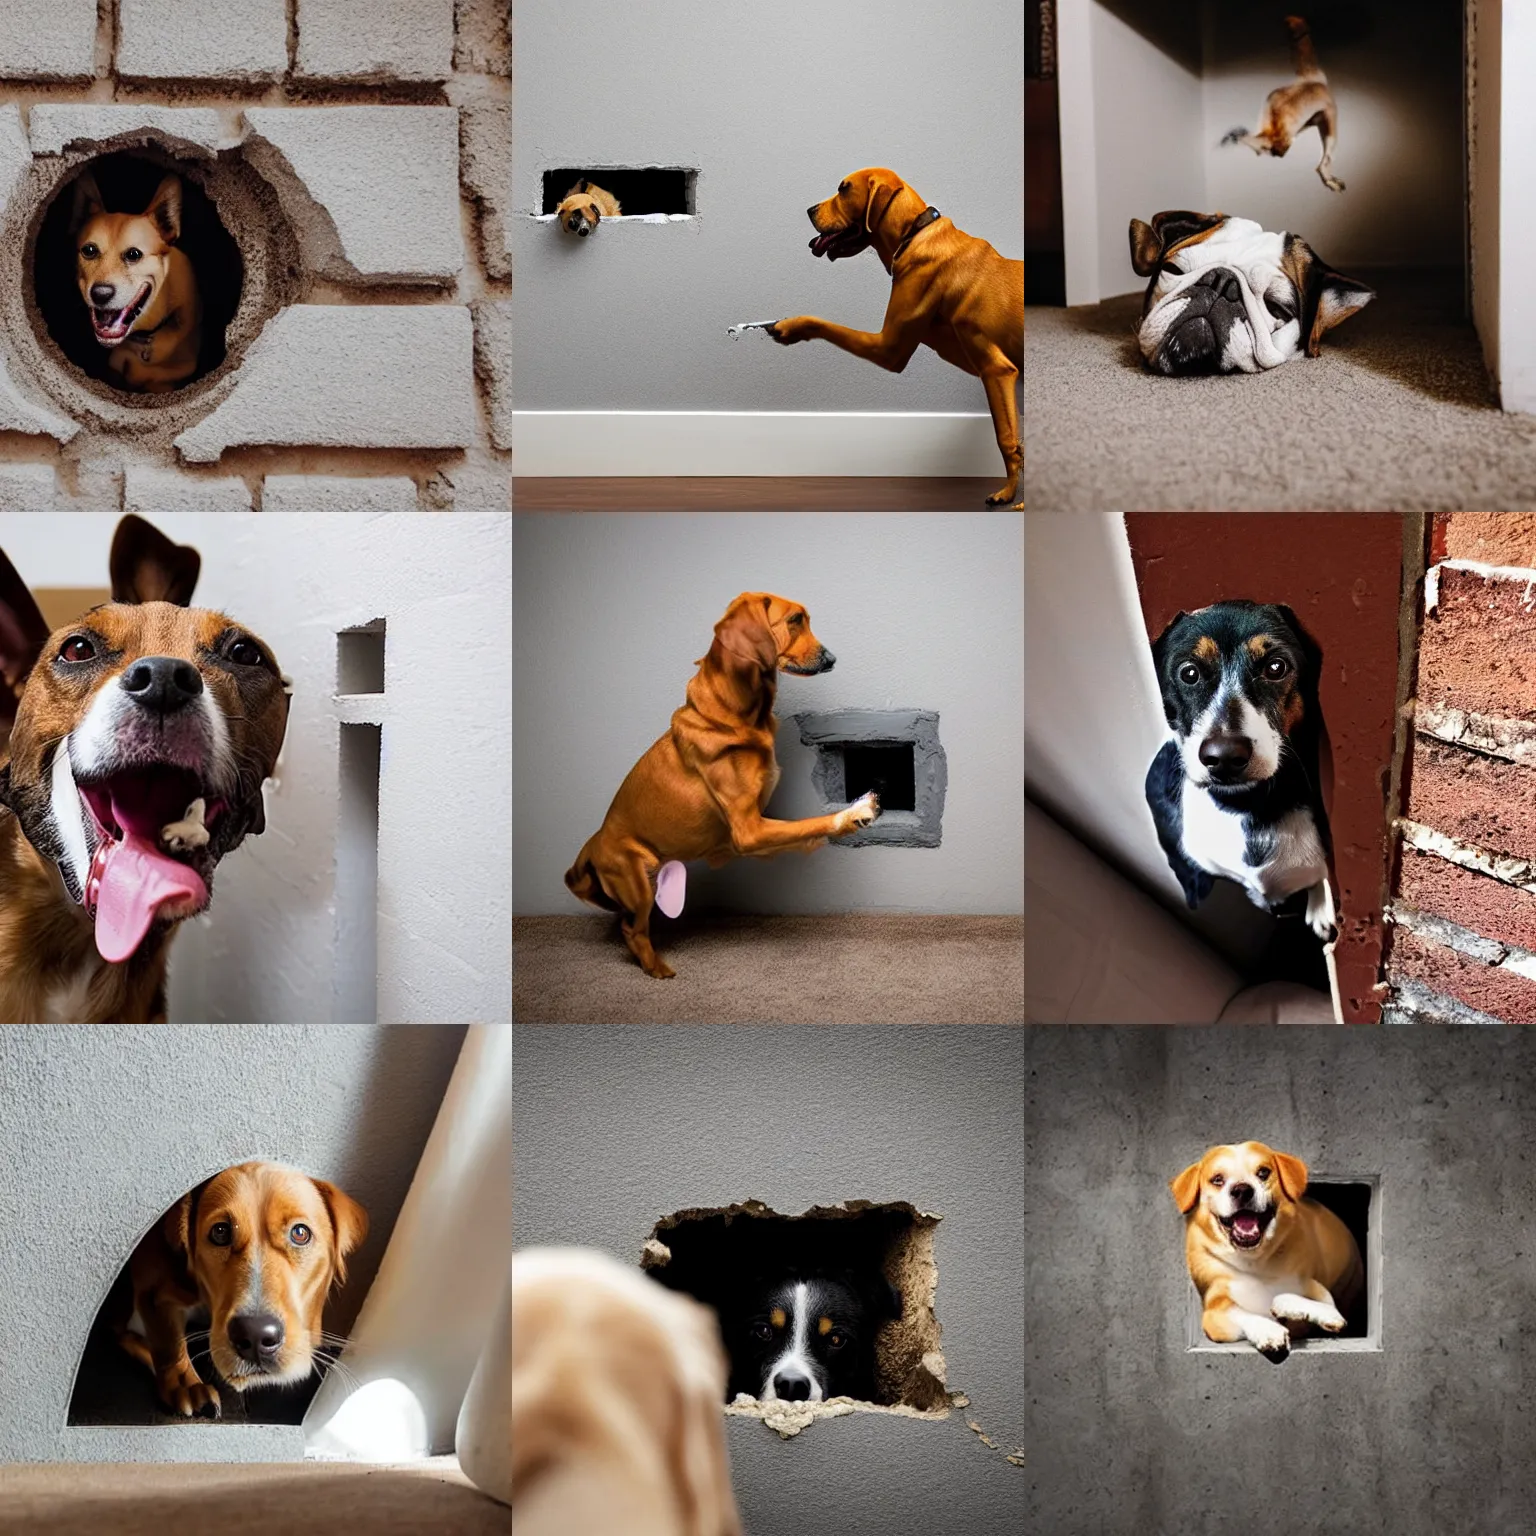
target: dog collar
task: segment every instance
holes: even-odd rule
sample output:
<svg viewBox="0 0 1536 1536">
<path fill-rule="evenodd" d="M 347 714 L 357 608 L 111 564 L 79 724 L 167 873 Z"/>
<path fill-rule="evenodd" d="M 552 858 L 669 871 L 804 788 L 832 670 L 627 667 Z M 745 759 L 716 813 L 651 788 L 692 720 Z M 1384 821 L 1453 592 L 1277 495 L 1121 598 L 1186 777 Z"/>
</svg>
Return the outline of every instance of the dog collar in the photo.
<svg viewBox="0 0 1536 1536">
<path fill-rule="evenodd" d="M 892 265 L 911 242 L 915 235 L 942 216 L 936 208 L 928 206 L 913 222 L 891 256 Z"/>
</svg>

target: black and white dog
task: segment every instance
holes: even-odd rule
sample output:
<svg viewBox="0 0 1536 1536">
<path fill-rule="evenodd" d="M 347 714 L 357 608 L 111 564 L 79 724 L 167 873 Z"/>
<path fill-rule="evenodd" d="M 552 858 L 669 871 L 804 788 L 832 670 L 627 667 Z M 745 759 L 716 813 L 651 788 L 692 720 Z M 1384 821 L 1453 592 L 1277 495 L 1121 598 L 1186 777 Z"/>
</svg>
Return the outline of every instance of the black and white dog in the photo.
<svg viewBox="0 0 1536 1536">
<path fill-rule="evenodd" d="M 1328 828 L 1319 790 L 1318 749 L 1321 722 L 1316 700 L 1321 655 L 1286 607 L 1230 600 L 1177 616 L 1152 646 L 1165 714 L 1172 734 L 1153 760 L 1144 788 L 1160 843 L 1192 909 L 1208 896 L 1218 875 L 1240 884 L 1254 904 L 1272 911 L 1298 892 L 1307 891 L 1306 921 L 1326 941 L 1335 920 L 1327 870 Z"/>
<path fill-rule="evenodd" d="M 821 1401 L 842 1395 L 872 1402 L 875 1394 L 875 1338 L 882 1322 L 901 1316 L 901 1296 L 882 1278 L 790 1276 L 755 1283 L 737 1298 L 737 1305 L 722 1319 L 731 1359 L 729 1398 L 742 1394 L 764 1401 Z"/>
</svg>

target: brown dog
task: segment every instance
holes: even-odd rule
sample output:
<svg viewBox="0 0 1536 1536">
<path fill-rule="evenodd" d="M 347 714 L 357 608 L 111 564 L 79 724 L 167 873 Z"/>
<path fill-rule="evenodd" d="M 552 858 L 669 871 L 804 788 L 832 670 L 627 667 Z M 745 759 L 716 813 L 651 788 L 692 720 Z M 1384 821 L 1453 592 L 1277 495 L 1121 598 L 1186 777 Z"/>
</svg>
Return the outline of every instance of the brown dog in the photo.
<svg viewBox="0 0 1536 1536">
<path fill-rule="evenodd" d="M 96 341 L 112 351 L 107 363 L 129 389 L 160 393 L 184 383 L 196 371 L 201 340 L 202 308 L 192 263 L 176 245 L 182 226 L 182 183 L 176 175 L 165 176 L 142 214 L 107 213 L 94 178 L 87 171 L 74 185 L 74 214 L 78 287 L 88 307 Z"/>
<path fill-rule="evenodd" d="M 13 688 L 0 688 L 0 734 L 9 728 L 9 759 L 0 769 L 0 1022 L 164 1022 L 166 961 L 174 925 L 208 906 L 215 865 L 249 834 L 265 830 L 262 784 L 273 771 L 286 728 L 289 697 L 275 658 L 255 635 L 222 613 L 188 607 L 201 563 L 196 550 L 174 544 L 146 521 L 129 515 L 118 524 L 110 560 L 113 599 L 51 634 L 23 581 L 0 552 L 0 669 Z"/>
<path fill-rule="evenodd" d="M 582 900 L 622 914 L 622 930 L 628 946 L 648 975 L 665 980 L 676 973 L 655 954 L 648 932 L 658 870 L 668 862 L 705 858 L 714 867 L 740 856 L 768 856 L 791 848 L 808 849 L 872 823 L 880 812 L 873 792 L 835 813 L 797 821 L 768 820 L 762 813 L 780 777 L 774 750 L 777 721 L 773 714 L 777 670 L 808 676 L 830 670 L 836 659 L 815 637 L 802 605 L 765 592 L 739 594 L 715 628 L 715 639 L 686 690 L 687 703 L 673 714 L 670 730 L 643 755 L 623 781 L 598 832 L 589 838 L 564 878 L 568 888 Z"/>
<path fill-rule="evenodd" d="M 580 237 L 586 237 L 596 230 L 602 218 L 620 217 L 621 209 L 618 200 L 605 190 L 592 184 L 585 178 L 581 178 L 562 201 L 556 212 L 556 222 L 562 230 Z"/>
<path fill-rule="evenodd" d="M 766 328 L 775 340 L 786 345 L 818 337 L 893 372 L 902 372 L 920 344 L 928 346 L 950 363 L 982 379 L 1007 480 L 987 501 L 988 506 L 1015 503 L 1023 455 L 1019 435 L 1016 390 L 1023 366 L 1023 261 L 1004 258 L 987 242 L 962 232 L 888 168 L 867 168 L 850 173 L 834 196 L 807 210 L 818 236 L 809 244 L 813 254 L 834 260 L 855 255 L 872 244 L 893 281 L 881 332 L 857 331 L 810 315 L 784 319 Z"/>
<path fill-rule="evenodd" d="M 1322 145 L 1322 156 L 1315 170 L 1327 189 L 1343 193 L 1346 184 L 1332 175 L 1331 166 L 1337 131 L 1337 108 L 1325 74 L 1319 65 L 1306 21 L 1299 16 L 1287 16 L 1286 23 L 1292 37 L 1293 65 L 1297 80 L 1268 94 L 1260 126 L 1253 134 L 1242 128 L 1231 129 L 1222 140 L 1223 144 L 1242 143 L 1260 154 L 1284 157 L 1296 135 L 1310 127 L 1317 127 Z"/>
<path fill-rule="evenodd" d="M 220 1391 L 201 1377 L 189 1358 L 187 1313 L 200 1308 L 208 1313 L 208 1353 L 219 1378 L 235 1392 L 299 1382 L 311 1374 L 321 1347 L 333 1342 L 322 1329 L 322 1309 L 332 1286 L 345 1282 L 347 1258 L 367 1236 L 366 1210 L 334 1185 L 277 1164 L 252 1161 L 226 1169 L 181 1198 L 138 1244 L 113 1299 L 115 1333 L 122 1348 L 152 1372 L 164 1408 L 183 1417 L 220 1415 Z"/>
</svg>

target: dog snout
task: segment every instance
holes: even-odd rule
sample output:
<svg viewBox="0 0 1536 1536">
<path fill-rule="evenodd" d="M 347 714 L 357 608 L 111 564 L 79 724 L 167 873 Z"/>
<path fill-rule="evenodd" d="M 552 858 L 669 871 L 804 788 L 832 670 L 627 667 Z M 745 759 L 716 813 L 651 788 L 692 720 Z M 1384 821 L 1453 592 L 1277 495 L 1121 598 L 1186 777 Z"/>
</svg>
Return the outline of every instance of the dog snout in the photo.
<svg viewBox="0 0 1536 1536">
<path fill-rule="evenodd" d="M 1229 1196 L 1231 1203 L 1235 1206 L 1246 1206 L 1252 1203 L 1254 1195 L 1253 1185 L 1238 1183 L 1229 1187 Z"/>
<path fill-rule="evenodd" d="M 1199 750 L 1199 759 L 1218 783 L 1234 781 L 1241 777 L 1253 755 L 1253 744 L 1247 737 L 1230 733 L 1213 733 L 1202 741 Z"/>
<path fill-rule="evenodd" d="M 174 713 L 194 701 L 203 691 L 203 681 L 198 669 L 186 660 L 160 656 L 144 658 L 132 664 L 122 675 L 120 686 L 139 704 L 156 714 L 167 715 Z"/>
<path fill-rule="evenodd" d="M 831 670 L 836 664 L 836 656 L 824 646 L 820 648 L 818 659 L 818 670 L 823 672 Z"/>
<path fill-rule="evenodd" d="M 233 1315 L 228 1322 L 228 1333 L 231 1346 L 243 1361 L 266 1364 L 272 1361 L 284 1342 L 285 1330 L 282 1320 L 271 1312 Z"/>
<path fill-rule="evenodd" d="M 91 301 L 97 308 L 107 306 L 115 296 L 115 287 L 108 283 L 100 283 L 91 285 L 90 292 Z"/>
<path fill-rule="evenodd" d="M 781 1401 L 809 1401 L 811 1394 L 812 1383 L 809 1376 L 797 1371 L 781 1370 L 773 1376 L 773 1390 Z"/>
</svg>

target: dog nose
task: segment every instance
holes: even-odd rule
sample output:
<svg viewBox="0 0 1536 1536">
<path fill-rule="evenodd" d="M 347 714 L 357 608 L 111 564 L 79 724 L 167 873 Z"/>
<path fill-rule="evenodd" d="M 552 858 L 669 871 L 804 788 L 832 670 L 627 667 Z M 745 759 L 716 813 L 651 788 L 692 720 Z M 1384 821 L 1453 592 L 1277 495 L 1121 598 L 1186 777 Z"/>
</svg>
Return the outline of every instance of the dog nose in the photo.
<svg viewBox="0 0 1536 1536">
<path fill-rule="evenodd" d="M 801 1373 L 784 1371 L 775 1375 L 773 1379 L 774 1390 L 779 1399 L 789 1401 L 806 1401 L 810 1399 L 811 1383 L 809 1377 Z"/>
<path fill-rule="evenodd" d="M 819 670 L 824 671 L 830 670 L 835 666 L 836 656 L 823 646 L 820 651 L 819 664 Z"/>
<path fill-rule="evenodd" d="M 238 1314 L 229 1318 L 228 1333 L 231 1345 L 242 1360 L 254 1362 L 271 1360 L 284 1342 L 285 1332 L 281 1319 L 270 1313 Z"/>
<path fill-rule="evenodd" d="M 102 283 L 92 285 L 90 292 L 91 302 L 98 307 L 104 307 L 115 297 L 115 287 L 111 284 Z"/>
<path fill-rule="evenodd" d="M 1235 779 L 1245 769 L 1252 757 L 1252 743 L 1247 737 L 1217 732 L 1202 741 L 1198 754 L 1200 762 L 1218 779 Z"/>
<path fill-rule="evenodd" d="M 1239 1204 L 1246 1203 L 1252 1199 L 1253 1193 L 1253 1188 L 1250 1184 L 1239 1183 L 1231 1186 L 1229 1190 L 1230 1197 L 1233 1202 Z"/>
<path fill-rule="evenodd" d="M 808 217 L 814 221 L 818 205 L 812 205 L 807 210 Z"/>
<path fill-rule="evenodd" d="M 186 706 L 204 691 L 202 679 L 196 667 L 184 660 L 162 656 L 144 658 L 132 664 L 122 675 L 121 686 L 139 703 L 154 713 L 168 715 Z"/>
</svg>

